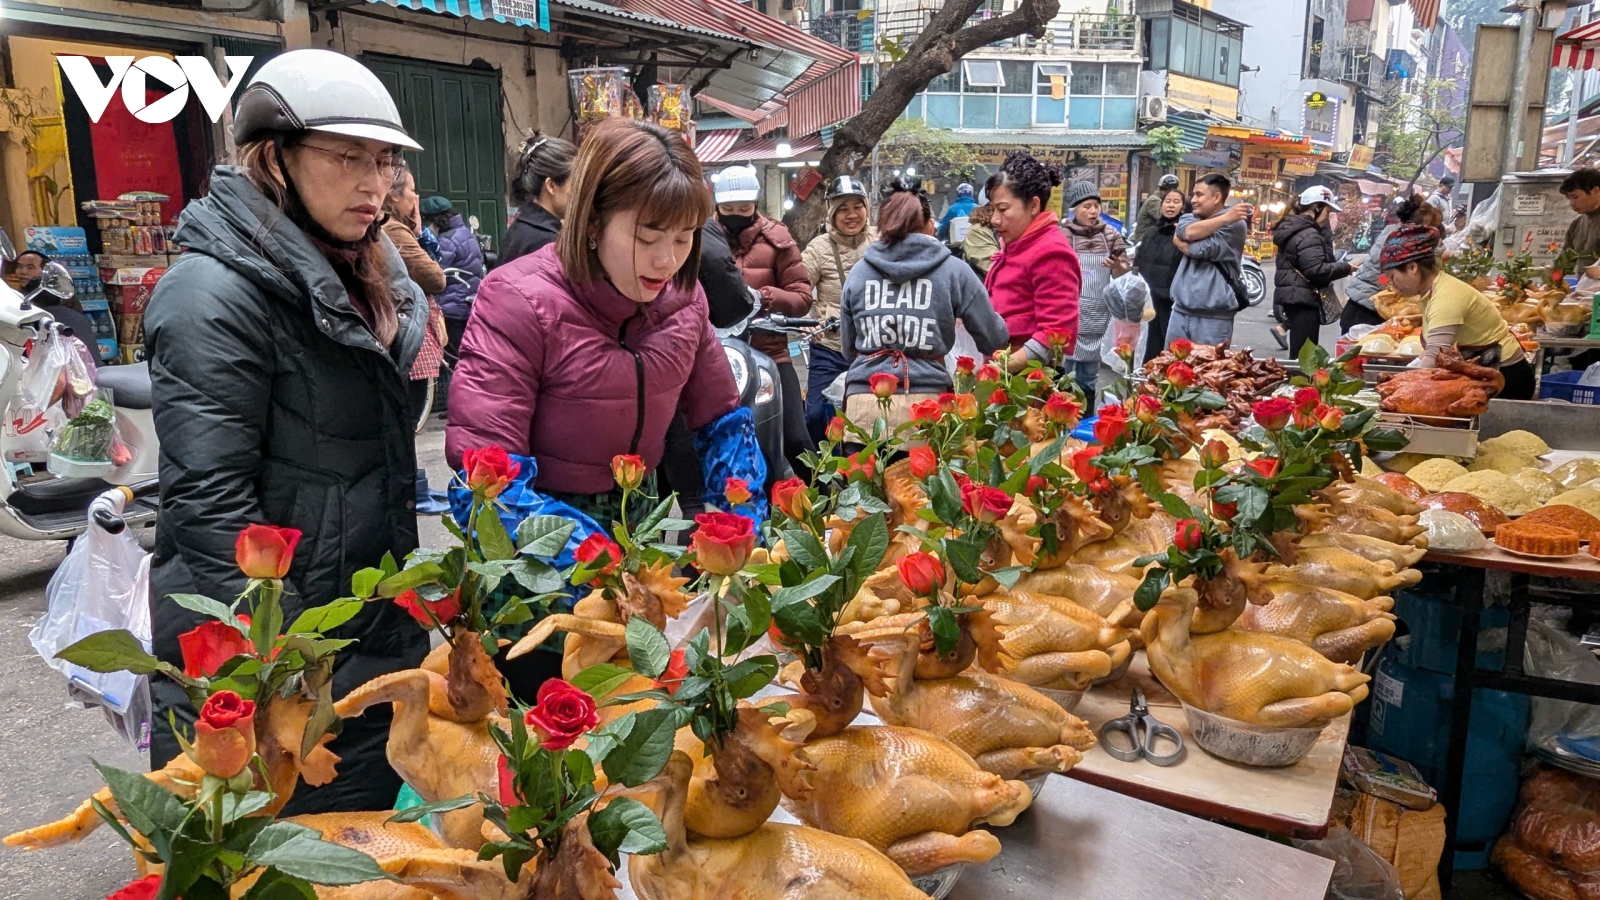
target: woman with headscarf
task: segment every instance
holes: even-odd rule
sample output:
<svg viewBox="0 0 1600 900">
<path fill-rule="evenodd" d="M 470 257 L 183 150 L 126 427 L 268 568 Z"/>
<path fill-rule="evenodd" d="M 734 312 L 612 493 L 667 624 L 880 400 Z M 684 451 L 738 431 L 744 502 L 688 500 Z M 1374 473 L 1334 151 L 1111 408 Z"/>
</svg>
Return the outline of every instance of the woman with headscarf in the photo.
<svg viewBox="0 0 1600 900">
<path fill-rule="evenodd" d="M 1383 289 L 1380 279 L 1379 261 L 1382 250 L 1390 236 L 1403 224 L 1415 224 L 1438 229 L 1441 224 L 1441 216 L 1437 208 L 1420 195 L 1414 194 L 1397 204 L 1390 216 L 1392 220 L 1379 233 L 1363 263 L 1353 273 L 1346 285 L 1347 300 L 1339 323 L 1342 334 L 1357 325 L 1377 326 L 1384 324 L 1385 318 L 1376 312 L 1372 298 Z"/>
<path fill-rule="evenodd" d="M 812 316 L 822 321 L 839 318 L 840 293 L 849 274 L 870 244 L 877 239 L 877 231 L 869 222 L 870 213 L 866 189 L 853 177 L 845 175 L 835 179 L 828 187 L 826 231 L 807 244 L 802 258 L 815 294 Z M 818 334 L 811 340 L 805 408 L 807 428 L 813 441 L 820 442 L 835 411 L 823 392 L 848 368 L 840 343 L 839 332 L 835 326 Z"/>
<path fill-rule="evenodd" d="M 1396 229 L 1383 246 L 1378 268 L 1388 277 L 1390 287 L 1402 296 L 1420 298 L 1424 347 L 1420 362 L 1421 367 L 1435 367 L 1440 351 L 1455 345 L 1465 359 L 1499 369 L 1506 382 L 1498 397 L 1505 399 L 1533 399 L 1535 384 L 1533 368 L 1494 303 L 1476 289 L 1440 269 L 1438 254 L 1440 238 L 1437 229 L 1409 223 Z"/>
</svg>

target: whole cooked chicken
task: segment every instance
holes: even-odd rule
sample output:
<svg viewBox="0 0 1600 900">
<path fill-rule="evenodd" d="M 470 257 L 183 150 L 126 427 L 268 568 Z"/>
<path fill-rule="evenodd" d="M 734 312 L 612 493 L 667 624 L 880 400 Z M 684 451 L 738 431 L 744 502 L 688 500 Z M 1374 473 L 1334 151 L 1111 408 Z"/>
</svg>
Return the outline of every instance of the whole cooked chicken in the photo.
<svg viewBox="0 0 1600 900">
<path fill-rule="evenodd" d="M 642 616 L 659 630 L 664 630 L 668 619 L 677 617 L 685 610 L 689 597 L 681 590 L 690 579 L 672 575 L 671 562 L 664 561 L 633 574 L 625 572 L 621 577 L 626 591 L 621 597 L 610 598 L 597 589 L 573 605 L 573 613 L 550 615 L 540 620 L 507 654 L 507 658 L 517 658 L 541 645 L 559 630 L 569 632 L 563 647 L 562 677 L 571 678 L 589 666 L 610 661 L 626 666 L 626 624 L 633 616 Z"/>
<path fill-rule="evenodd" d="M 809 736 L 811 741 L 837 733 L 852 723 L 861 711 L 864 701 L 863 691 L 881 695 L 887 691 L 886 674 L 870 657 L 868 651 L 849 635 L 836 633 L 824 644 L 821 652 L 822 666 L 820 670 L 807 669 L 801 659 L 787 667 L 783 680 L 799 687 L 799 693 L 778 695 L 771 700 L 788 703 L 791 711 L 787 718 L 797 723 L 801 720 L 796 711 L 808 711 L 814 720 Z"/>
<path fill-rule="evenodd" d="M 1420 582 L 1423 573 L 1409 567 L 1398 571 L 1392 561 L 1372 562 L 1350 551 L 1335 547 L 1300 547 L 1294 549 L 1293 565 L 1274 564 L 1267 569 L 1266 576 L 1273 580 L 1325 587 L 1367 599 L 1390 593 L 1397 588 L 1410 587 Z"/>
<path fill-rule="evenodd" d="M 1170 545 L 1175 521 L 1159 509 L 1153 509 L 1147 518 L 1130 520 L 1123 530 L 1110 539 L 1085 545 L 1076 552 L 1070 562 L 1090 566 L 1109 572 L 1123 573 L 1138 577 L 1138 572 L 1132 568 L 1132 561 L 1141 556 L 1162 552 Z"/>
<path fill-rule="evenodd" d="M 1141 580 L 1134 575 L 1103 570 L 1089 565 L 1072 562 L 1052 569 L 1024 573 L 1013 586 L 1016 591 L 1064 597 L 1114 624 L 1135 629 L 1144 614 L 1135 607 L 1133 596 Z"/>
<path fill-rule="evenodd" d="M 955 862 L 988 862 L 974 857 L 981 844 L 988 844 L 997 855 L 1000 842 L 976 828 L 985 824 L 1007 826 L 1030 804 L 1032 795 L 1026 782 L 1005 780 L 979 768 L 970 756 L 945 738 L 913 727 L 851 727 L 831 737 L 811 741 L 796 753 L 816 768 L 801 774 L 802 786 L 784 785 L 787 808 L 806 824 L 829 832 L 866 841 L 914 877 L 941 869 Z"/>
<path fill-rule="evenodd" d="M 1383 645 L 1395 633 L 1395 616 L 1390 612 L 1394 601 L 1388 596 L 1365 598 L 1314 584 L 1278 581 L 1269 584 L 1274 596 L 1272 602 L 1262 606 L 1248 605 L 1234 624 L 1235 628 L 1278 635 L 1304 642 L 1334 662 L 1356 663 L 1367 650 Z"/>
<path fill-rule="evenodd" d="M 920 643 L 913 638 L 883 636 L 874 643 L 874 650 L 899 664 L 887 697 L 870 697 L 873 708 L 887 724 L 918 728 L 944 736 L 973 757 L 981 767 L 1006 779 L 1025 779 L 1050 772 L 1064 772 L 1081 760 L 1081 751 L 1093 746 L 1096 738 L 1085 723 L 1036 690 L 1011 680 L 975 670 L 948 678 L 918 680 L 915 674 Z"/>
<path fill-rule="evenodd" d="M 1044 551 L 1042 537 L 1031 536 L 1027 531 L 1039 524 L 1040 514 L 1025 496 L 1018 495 L 1009 515 L 1000 522 L 1001 531 L 1012 550 L 1017 564 L 1038 569 L 1049 569 L 1062 565 L 1085 545 L 1109 539 L 1113 529 L 1083 502 L 1069 498 L 1048 520 L 1053 527 L 1057 547 L 1051 552 Z"/>
<path fill-rule="evenodd" d="M 489 732 L 492 720 L 503 726 L 508 699 L 499 675 L 476 633 L 458 630 L 452 643 L 435 648 L 421 667 L 380 676 L 350 692 L 334 706 L 341 718 L 357 717 L 376 704 L 392 704 L 393 717 L 385 750 L 390 765 L 427 803 L 462 796 L 496 791 L 499 750 Z M 475 850 L 482 846 L 483 807 L 478 804 L 440 814 L 442 835 L 452 846 Z"/>
<path fill-rule="evenodd" d="M 978 649 L 978 663 L 986 671 L 1029 685 L 1054 690 L 1074 691 L 1086 689 L 1093 679 L 1105 677 L 1131 654 L 1130 630 L 1109 623 L 1106 619 L 1065 598 L 1013 590 L 1001 590 L 982 598 L 982 608 L 971 614 L 971 633 Z"/>
<path fill-rule="evenodd" d="M 790 785 L 799 785 L 810 764 L 794 753 L 802 746 L 813 721 L 808 713 L 795 722 L 771 715 L 766 710 L 747 706 L 738 709 L 735 729 L 708 748 L 687 726 L 677 731 L 674 746 L 694 761 L 693 776 L 687 787 L 684 822 L 690 831 L 708 837 L 735 837 L 749 833 L 767 820 L 780 801 L 779 774 Z"/>
<path fill-rule="evenodd" d="M 1468 418 L 1480 415 L 1487 409 L 1489 399 L 1497 395 L 1504 386 L 1504 377 L 1497 368 L 1486 367 L 1466 362 L 1454 346 L 1439 352 L 1436 368 L 1413 369 L 1398 373 L 1381 376 L 1377 387 L 1382 411 L 1430 417 Z"/>
<path fill-rule="evenodd" d="M 1346 507 L 1336 510 L 1325 504 L 1295 506 L 1295 512 L 1300 521 L 1302 534 L 1333 531 L 1363 535 L 1398 544 L 1426 545 L 1426 527 L 1417 524 L 1417 516 L 1407 515 L 1401 516 L 1376 507 Z"/>
<path fill-rule="evenodd" d="M 1190 635 L 1190 625 L 1199 597 L 1191 587 L 1168 588 L 1142 624 L 1150 668 L 1160 682 L 1190 706 L 1237 721 L 1275 727 L 1318 727 L 1350 711 L 1367 694 L 1369 677 L 1348 665 L 1331 662 L 1305 643 L 1276 635 L 1230 629 L 1212 634 Z"/>
<path fill-rule="evenodd" d="M 1324 531 L 1298 536 L 1297 551 L 1324 548 L 1337 548 L 1346 550 L 1372 562 L 1391 562 L 1397 571 L 1413 566 L 1425 556 L 1427 551 L 1425 546 L 1418 546 L 1413 543 L 1397 543 L 1366 535 L 1332 531 Z M 1425 537 L 1421 540 L 1426 543 Z"/>
<path fill-rule="evenodd" d="M 288 820 L 320 832 L 324 840 L 364 852 L 400 883 L 381 881 L 338 887 L 316 887 L 317 900 L 523 900 L 533 896 L 535 875 L 530 865 L 516 884 L 507 880 L 499 860 L 479 861 L 476 849 L 452 848 L 421 823 L 388 823 L 393 811 L 316 814 L 294 817 Z M 615 896 L 613 892 L 570 895 L 586 900 L 609 900 Z M 598 852 L 599 864 L 596 880 L 613 879 Z"/>
<path fill-rule="evenodd" d="M 685 806 L 693 764 L 685 753 L 675 752 L 660 776 L 649 786 L 656 794 L 650 801 L 666 832 L 668 849 L 658 854 L 629 858 L 630 883 L 641 900 L 857 900 L 869 897 L 878 900 L 928 900 L 899 866 L 866 842 L 805 826 L 767 823 L 740 837 L 718 839 L 692 834 L 685 826 Z M 973 861 L 992 857 L 988 843 L 973 838 L 967 856 Z"/>
<path fill-rule="evenodd" d="M 1398 515 L 1415 515 L 1420 513 L 1424 507 L 1393 488 L 1378 481 L 1356 475 L 1351 482 L 1337 481 L 1322 492 L 1324 496 L 1350 507 L 1359 506 L 1374 506 Z"/>
</svg>

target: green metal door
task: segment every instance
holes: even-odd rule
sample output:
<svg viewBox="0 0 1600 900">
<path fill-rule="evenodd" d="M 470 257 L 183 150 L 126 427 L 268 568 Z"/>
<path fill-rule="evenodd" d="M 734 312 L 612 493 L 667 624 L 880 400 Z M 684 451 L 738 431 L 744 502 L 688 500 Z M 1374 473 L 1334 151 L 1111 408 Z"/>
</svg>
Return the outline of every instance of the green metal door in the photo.
<svg viewBox="0 0 1600 900">
<path fill-rule="evenodd" d="M 478 217 L 480 230 L 494 237 L 497 248 L 506 220 L 504 154 L 499 73 L 422 63 L 369 54 L 362 59 L 380 78 L 396 100 L 408 132 L 426 149 L 422 153 L 406 153 L 419 195 L 440 194 L 450 199 L 459 212 Z"/>
</svg>

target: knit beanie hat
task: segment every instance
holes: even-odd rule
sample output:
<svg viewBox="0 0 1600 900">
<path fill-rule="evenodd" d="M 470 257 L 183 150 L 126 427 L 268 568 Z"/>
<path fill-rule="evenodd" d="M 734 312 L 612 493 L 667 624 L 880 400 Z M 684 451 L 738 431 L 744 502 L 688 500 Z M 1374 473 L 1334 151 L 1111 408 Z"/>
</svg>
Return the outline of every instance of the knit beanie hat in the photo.
<svg viewBox="0 0 1600 900">
<path fill-rule="evenodd" d="M 1101 201 L 1101 196 L 1095 184 L 1087 182 L 1077 182 L 1072 185 L 1067 194 L 1065 209 L 1070 210 L 1090 199 Z"/>
<path fill-rule="evenodd" d="M 1381 250 L 1379 260 L 1379 270 L 1385 271 L 1397 268 L 1407 263 L 1433 258 L 1437 252 L 1440 236 L 1434 228 L 1416 224 L 1403 224 L 1393 231 Z"/>
</svg>

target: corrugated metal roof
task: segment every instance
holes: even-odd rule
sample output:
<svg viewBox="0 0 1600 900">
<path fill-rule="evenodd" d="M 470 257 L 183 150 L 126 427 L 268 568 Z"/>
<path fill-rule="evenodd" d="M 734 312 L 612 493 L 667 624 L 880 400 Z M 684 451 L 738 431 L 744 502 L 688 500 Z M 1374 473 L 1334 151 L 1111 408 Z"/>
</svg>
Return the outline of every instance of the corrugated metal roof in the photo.
<svg viewBox="0 0 1600 900">
<path fill-rule="evenodd" d="M 791 154 L 787 157 L 780 157 L 777 152 L 777 146 L 780 141 L 778 137 L 768 137 L 746 142 L 732 148 L 723 154 L 717 162 L 725 164 L 743 162 L 793 160 L 797 161 L 806 154 L 819 154 L 822 149 L 821 138 L 815 134 L 795 139 L 791 143 Z"/>
<path fill-rule="evenodd" d="M 491 0 L 371 0 L 371 2 L 382 3 L 396 8 L 455 15 L 459 17 L 503 23 L 549 31 L 548 12 L 548 0 L 542 0 L 539 4 L 539 22 L 521 18 L 510 18 L 493 13 Z"/>
<path fill-rule="evenodd" d="M 703 164 L 712 164 L 721 161 L 727 152 L 745 131 L 737 129 L 725 129 L 697 133 L 694 152 Z"/>
<path fill-rule="evenodd" d="M 1183 133 L 1179 140 L 1180 147 L 1186 152 L 1196 150 L 1203 147 L 1208 136 L 1211 123 L 1208 119 L 1197 116 L 1170 114 L 1165 123 L 1168 126 L 1179 128 Z"/>
<path fill-rule="evenodd" d="M 972 145 L 1020 145 L 1077 147 L 1092 148 L 1134 148 L 1146 146 L 1149 142 L 1147 136 L 1141 133 L 1129 132 L 1102 132 L 1080 131 L 1052 132 L 1046 131 L 950 131 L 949 136 L 957 142 Z"/>
<path fill-rule="evenodd" d="M 658 29 L 675 31 L 730 45 L 758 46 L 757 42 L 723 32 L 701 28 L 673 20 L 635 12 L 593 0 L 547 0 L 550 4 L 593 13 L 603 16 L 636 22 Z"/>
</svg>

